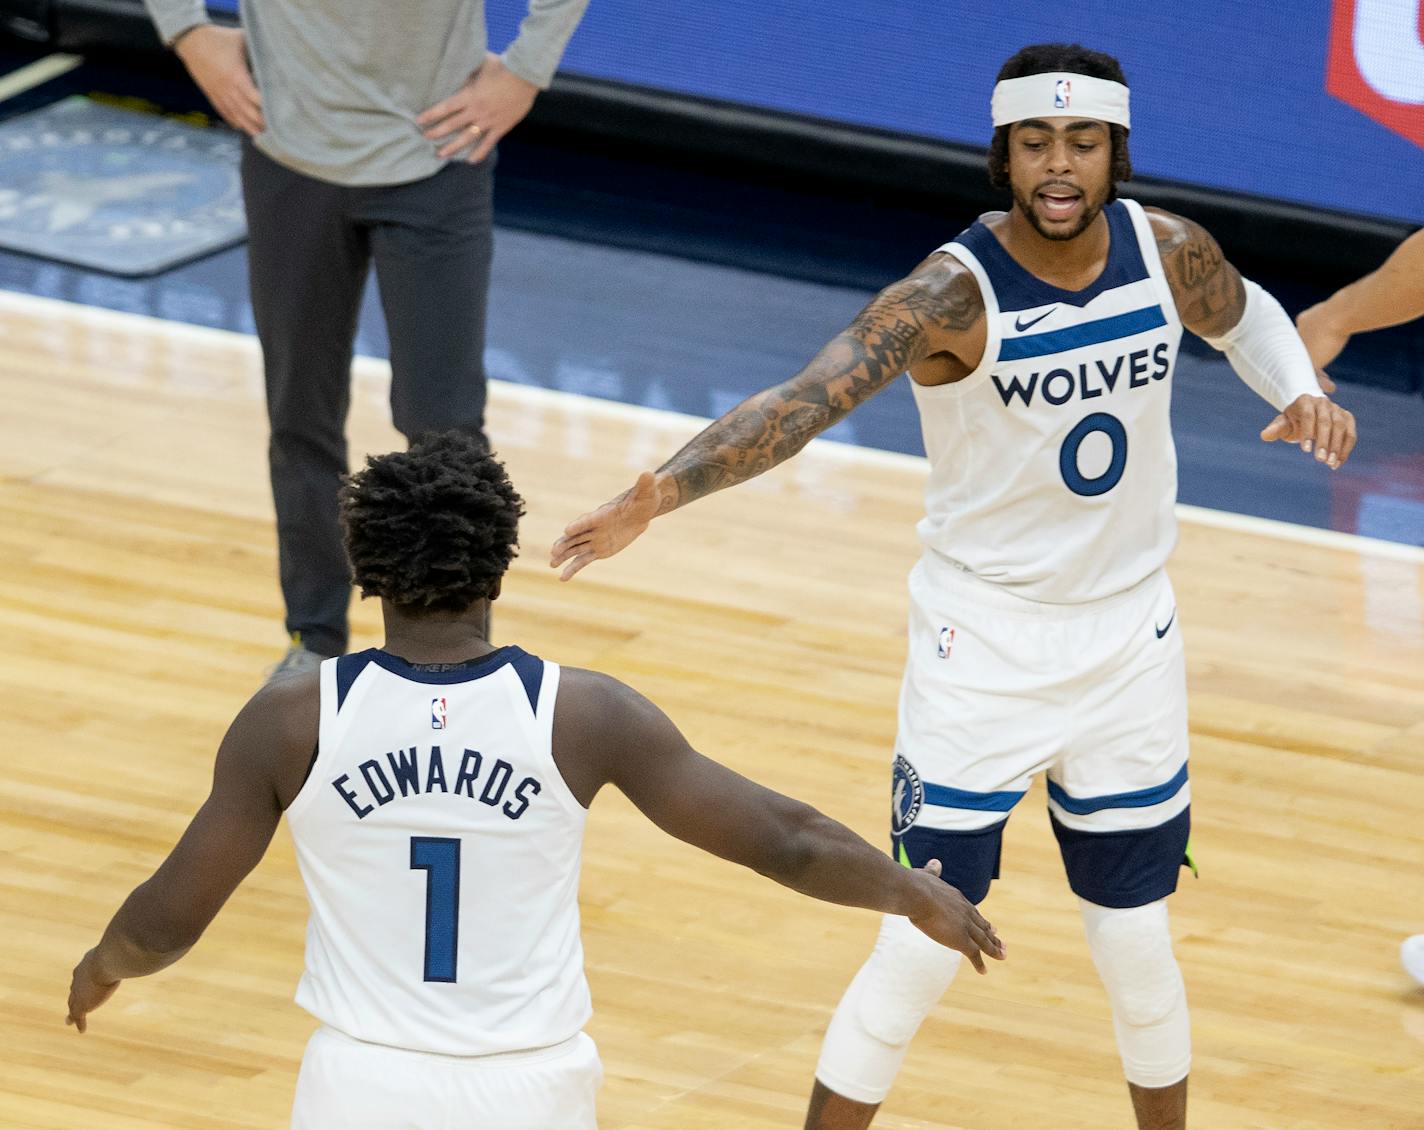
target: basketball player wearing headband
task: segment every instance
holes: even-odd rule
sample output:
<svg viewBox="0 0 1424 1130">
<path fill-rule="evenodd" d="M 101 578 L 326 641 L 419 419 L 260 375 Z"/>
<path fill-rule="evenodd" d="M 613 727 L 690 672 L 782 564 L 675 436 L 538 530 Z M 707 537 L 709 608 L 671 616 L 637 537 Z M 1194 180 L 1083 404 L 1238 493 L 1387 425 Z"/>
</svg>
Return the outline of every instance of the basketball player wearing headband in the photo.
<svg viewBox="0 0 1424 1130">
<path fill-rule="evenodd" d="M 1191 1045 L 1186 997 L 1170 939 L 1166 901 L 1188 856 L 1190 796 L 1184 660 L 1176 604 L 1164 567 L 1175 542 L 1176 463 L 1168 416 L 1173 370 L 1183 326 L 1224 352 L 1241 378 L 1273 407 L 1260 438 L 1290 442 L 1331 470 L 1345 462 L 1356 440 L 1353 417 L 1323 396 L 1304 346 L 1278 302 L 1226 262 L 1216 241 L 1194 222 L 1117 198 L 1116 183 L 1128 179 L 1129 88 L 1115 58 L 1076 46 L 1044 45 L 1024 48 L 1003 66 L 992 99 L 991 181 L 1012 191 L 1010 211 L 987 215 L 880 294 L 797 375 L 742 402 L 622 496 L 571 523 L 551 554 L 565 579 L 632 542 L 653 518 L 772 468 L 908 370 L 930 463 L 921 559 L 910 574 L 909 640 L 892 777 L 892 853 L 907 868 L 942 859 L 945 879 L 978 902 L 998 875 L 1003 826 L 1037 773 L 1047 772 L 1050 816 L 1093 957 L 1111 1002 L 1117 1040 L 1139 1128 L 1183 1128 Z M 891 1086 L 914 1033 L 960 968 L 960 954 L 921 938 L 906 920 L 890 916 L 830 1022 L 805 1126 L 817 1130 L 866 1127 Z"/>
</svg>

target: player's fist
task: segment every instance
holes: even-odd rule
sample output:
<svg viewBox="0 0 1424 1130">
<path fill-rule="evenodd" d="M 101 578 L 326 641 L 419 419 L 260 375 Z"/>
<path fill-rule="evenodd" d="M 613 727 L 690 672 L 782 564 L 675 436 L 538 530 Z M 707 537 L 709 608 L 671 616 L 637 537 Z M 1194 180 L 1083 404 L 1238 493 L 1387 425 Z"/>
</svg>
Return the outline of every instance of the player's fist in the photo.
<svg viewBox="0 0 1424 1130">
<path fill-rule="evenodd" d="M 1344 464 L 1356 444 L 1356 423 L 1352 414 L 1324 396 L 1302 394 L 1282 411 L 1259 435 L 1264 442 L 1282 441 L 1298 444 L 1306 454 L 1314 453 L 1316 459 L 1334 469 Z"/>
<path fill-rule="evenodd" d="M 1319 303 L 1301 312 L 1296 319 L 1297 329 L 1315 367 L 1319 371 L 1336 359 L 1351 336 L 1333 324 L 1330 314 L 1330 303 Z M 1334 392 L 1334 383 L 1321 383 L 1326 392 Z"/>
</svg>

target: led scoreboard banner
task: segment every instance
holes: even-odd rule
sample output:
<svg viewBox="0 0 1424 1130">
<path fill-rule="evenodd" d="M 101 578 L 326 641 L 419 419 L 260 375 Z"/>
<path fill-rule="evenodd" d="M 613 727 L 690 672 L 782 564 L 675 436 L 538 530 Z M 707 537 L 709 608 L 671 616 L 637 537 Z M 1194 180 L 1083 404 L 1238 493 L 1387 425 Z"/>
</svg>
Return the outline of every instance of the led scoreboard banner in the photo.
<svg viewBox="0 0 1424 1130">
<path fill-rule="evenodd" d="M 562 62 L 566 72 L 666 91 L 980 147 L 989 140 L 988 99 L 999 64 L 1022 45 L 1068 39 L 1117 56 L 1132 86 L 1132 159 L 1138 173 L 1177 182 L 1398 221 L 1424 222 L 1424 0 L 1337 0 L 1305 5 L 1266 0 L 1199 0 L 1191 5 L 1134 4 L 1115 0 L 1082 0 L 1068 9 L 1034 0 L 901 0 L 893 4 L 839 0 L 592 0 Z M 529 0 L 486 0 L 491 43 L 500 49 L 513 40 Z M 419 0 L 392 0 L 393 20 L 421 18 Z M 234 12 L 237 0 L 218 0 L 212 9 Z"/>
</svg>

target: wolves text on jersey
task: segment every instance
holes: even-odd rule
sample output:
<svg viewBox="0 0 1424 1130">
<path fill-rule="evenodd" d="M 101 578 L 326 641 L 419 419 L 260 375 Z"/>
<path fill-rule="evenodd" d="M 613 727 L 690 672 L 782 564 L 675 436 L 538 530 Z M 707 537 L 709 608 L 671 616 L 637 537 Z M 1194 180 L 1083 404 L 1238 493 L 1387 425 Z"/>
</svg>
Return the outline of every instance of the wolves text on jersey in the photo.
<svg viewBox="0 0 1424 1130">
<path fill-rule="evenodd" d="M 376 757 L 360 762 L 354 773 L 344 773 L 331 781 L 332 786 L 358 819 L 363 819 L 378 808 L 401 798 L 437 792 L 464 796 L 499 810 L 510 820 L 518 820 L 543 788 L 535 777 L 527 776 L 511 789 L 515 768 L 503 758 L 490 759 L 478 751 L 466 748 L 460 753 L 457 767 L 453 753 L 450 761 L 455 768 L 454 781 L 447 783 L 445 757 L 439 746 L 430 746 L 427 754 L 415 746 L 385 753 L 385 766 Z"/>
<path fill-rule="evenodd" d="M 1051 405 L 1061 405 L 1073 399 L 1088 400 L 1114 391 L 1125 376 L 1124 388 L 1140 388 L 1165 378 L 1170 370 L 1169 343 L 1160 342 L 1152 350 L 1140 349 L 1111 359 L 1079 364 L 1075 371 L 1062 367 L 1043 372 L 1033 372 L 1027 375 L 992 373 L 992 379 L 1006 408 L 1016 396 L 1027 406 L 1031 405 L 1036 392 Z M 1149 373 L 1149 357 L 1154 365 Z"/>
</svg>

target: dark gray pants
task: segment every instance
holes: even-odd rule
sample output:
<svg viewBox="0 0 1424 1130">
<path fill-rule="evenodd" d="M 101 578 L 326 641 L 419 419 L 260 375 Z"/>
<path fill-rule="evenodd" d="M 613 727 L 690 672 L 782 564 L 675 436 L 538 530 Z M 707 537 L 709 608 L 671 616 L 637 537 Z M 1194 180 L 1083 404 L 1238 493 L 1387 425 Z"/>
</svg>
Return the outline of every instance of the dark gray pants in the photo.
<svg viewBox="0 0 1424 1130">
<path fill-rule="evenodd" d="M 492 253 L 493 157 L 477 166 L 455 161 L 428 179 L 395 186 L 341 187 L 301 175 L 264 156 L 250 142 L 243 145 L 242 176 L 249 231 L 250 287 L 257 331 L 263 351 L 270 432 L 269 456 L 278 532 L 280 578 L 287 611 L 286 625 L 308 648 L 329 655 L 346 651 L 350 579 L 338 523 L 337 494 L 348 463 L 344 427 L 350 400 L 350 370 L 357 317 L 369 266 L 373 261 L 390 340 L 393 423 L 408 441 L 428 432 L 459 428 L 483 438 L 486 391 L 483 362 L 487 295 Z"/>
</svg>

